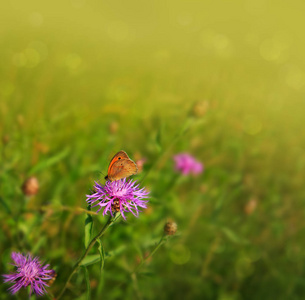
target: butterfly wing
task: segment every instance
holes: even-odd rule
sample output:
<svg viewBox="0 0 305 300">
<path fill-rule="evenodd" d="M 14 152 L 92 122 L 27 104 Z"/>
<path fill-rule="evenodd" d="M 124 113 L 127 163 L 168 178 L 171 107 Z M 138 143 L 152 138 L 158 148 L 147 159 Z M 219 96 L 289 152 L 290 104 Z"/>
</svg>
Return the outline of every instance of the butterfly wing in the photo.
<svg viewBox="0 0 305 300">
<path fill-rule="evenodd" d="M 119 179 L 128 177 L 132 175 L 137 174 L 138 170 L 137 165 L 133 161 L 128 158 L 129 159 L 120 159 L 113 162 L 109 168 L 107 178 L 105 178 L 111 180 L 109 181 L 119 180 Z"/>
<path fill-rule="evenodd" d="M 115 161 L 120 158 L 123 159 L 129 159 L 129 158 L 126 152 L 122 150 L 118 152 L 117 152 L 111 160 L 109 166 L 110 166 L 113 161 Z"/>
<path fill-rule="evenodd" d="M 122 159 L 129 159 L 129 158 L 126 152 L 122 150 L 118 152 L 117 152 L 111 160 L 108 167 L 107 176 L 105 176 L 106 181 L 107 180 L 109 179 L 108 175 L 110 174 L 111 170 L 112 167 L 115 162 Z"/>
</svg>

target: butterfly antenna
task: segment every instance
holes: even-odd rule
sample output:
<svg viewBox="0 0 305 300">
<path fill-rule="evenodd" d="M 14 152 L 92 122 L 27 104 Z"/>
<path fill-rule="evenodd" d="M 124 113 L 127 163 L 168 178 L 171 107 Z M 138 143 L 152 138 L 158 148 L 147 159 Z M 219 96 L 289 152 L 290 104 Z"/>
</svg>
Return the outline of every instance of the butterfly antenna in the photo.
<svg viewBox="0 0 305 300">
<path fill-rule="evenodd" d="M 101 171 L 98 173 L 101 174 L 104 176 L 105 176 L 105 173 Z"/>
</svg>

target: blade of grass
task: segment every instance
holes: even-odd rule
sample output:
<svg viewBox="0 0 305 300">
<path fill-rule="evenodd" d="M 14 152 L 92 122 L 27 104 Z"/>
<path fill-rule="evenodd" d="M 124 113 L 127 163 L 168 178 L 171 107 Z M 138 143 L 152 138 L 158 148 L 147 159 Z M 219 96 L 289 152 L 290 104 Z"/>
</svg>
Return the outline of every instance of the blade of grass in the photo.
<svg viewBox="0 0 305 300">
<path fill-rule="evenodd" d="M 89 214 L 87 214 L 85 221 L 85 248 L 87 248 L 91 240 L 92 233 L 93 227 L 93 219 L 91 215 Z M 88 205 L 87 210 L 90 211 L 91 211 L 91 205 Z"/>
<path fill-rule="evenodd" d="M 86 299 L 89 300 L 91 299 L 91 289 L 90 284 L 89 273 L 87 267 L 83 267 L 84 269 L 85 278 L 86 284 Z"/>
</svg>

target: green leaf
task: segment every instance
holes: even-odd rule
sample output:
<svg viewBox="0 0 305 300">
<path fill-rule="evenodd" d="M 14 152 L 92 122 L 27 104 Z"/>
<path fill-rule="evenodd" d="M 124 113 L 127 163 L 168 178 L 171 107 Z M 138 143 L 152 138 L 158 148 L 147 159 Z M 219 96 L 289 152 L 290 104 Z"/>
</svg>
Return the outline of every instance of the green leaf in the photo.
<svg viewBox="0 0 305 300">
<path fill-rule="evenodd" d="M 46 236 L 41 236 L 39 239 L 34 245 L 31 250 L 32 253 L 38 253 L 38 251 L 45 243 L 46 245 L 47 240 Z"/>
<path fill-rule="evenodd" d="M 125 245 L 123 245 L 118 248 L 112 251 L 108 252 L 105 253 L 105 258 L 106 260 L 109 256 L 109 258 L 120 254 L 123 253 L 127 246 Z"/>
<path fill-rule="evenodd" d="M 101 261 L 101 255 L 99 254 L 96 254 L 92 255 L 87 255 L 87 257 L 82 261 L 81 266 L 88 266 L 97 263 Z M 126 249 L 126 245 L 121 246 L 114 251 L 106 252 L 104 251 L 103 255 L 104 259 L 105 260 L 112 257 L 116 256 L 120 254 Z"/>
<path fill-rule="evenodd" d="M 82 261 L 81 266 L 87 267 L 88 266 L 96 263 L 100 261 L 101 257 L 100 259 L 100 254 L 97 254 L 93 255 L 87 255 L 87 257 Z"/>
<path fill-rule="evenodd" d="M 1 196 L 0 198 L 0 202 L 8 214 L 11 214 L 12 212 L 10 208 L 3 198 Z"/>
<path fill-rule="evenodd" d="M 157 130 L 156 139 L 156 145 L 159 152 L 162 152 L 162 126 L 160 126 L 158 132 Z"/>
<path fill-rule="evenodd" d="M 157 275 L 155 273 L 151 272 L 139 272 L 139 276 L 140 275 L 148 277 L 154 277 Z"/>
<path fill-rule="evenodd" d="M 86 267 L 82 267 L 84 268 L 85 277 L 86 285 L 86 299 L 89 300 L 91 299 L 91 293 L 90 282 L 88 269 Z"/>
<path fill-rule="evenodd" d="M 50 157 L 47 159 L 40 162 L 34 166 L 30 169 L 29 174 L 33 174 L 43 170 L 44 169 L 48 168 L 53 165 L 57 163 L 64 158 L 69 154 L 70 150 L 69 148 L 65 148 L 64 150 L 60 152 L 55 155 Z"/>
<path fill-rule="evenodd" d="M 135 244 L 133 245 L 135 250 L 140 257 L 142 261 L 143 260 L 143 256 L 144 256 L 143 252 L 141 248 L 138 244 Z"/>
<path fill-rule="evenodd" d="M 99 254 L 93 254 L 91 255 L 87 255 L 80 265 L 84 267 L 86 267 L 97 263 L 101 261 L 101 255 Z M 114 251 L 106 252 L 103 249 L 103 259 L 105 260 L 114 256 L 116 256 L 120 254 L 126 249 L 126 245 L 122 245 L 124 246 L 121 246 L 115 250 Z"/>
<path fill-rule="evenodd" d="M 182 126 L 178 134 L 178 137 L 180 137 L 184 135 L 189 129 L 193 124 L 194 122 L 193 118 L 188 118 L 182 125 Z"/>
<path fill-rule="evenodd" d="M 230 229 L 226 227 L 222 228 L 221 230 L 228 239 L 232 242 L 238 244 L 245 244 L 246 242 L 247 241 L 241 238 L 234 232 Z"/>
<path fill-rule="evenodd" d="M 91 215 L 89 214 L 87 214 L 85 221 L 85 248 L 87 248 L 91 240 L 93 225 L 93 219 Z M 87 210 L 91 211 L 91 205 L 88 205 Z"/>
<path fill-rule="evenodd" d="M 105 255 L 105 253 L 104 248 L 99 238 L 97 241 L 99 245 L 98 249 L 100 256 L 100 273 L 101 273 L 104 267 Z"/>
</svg>

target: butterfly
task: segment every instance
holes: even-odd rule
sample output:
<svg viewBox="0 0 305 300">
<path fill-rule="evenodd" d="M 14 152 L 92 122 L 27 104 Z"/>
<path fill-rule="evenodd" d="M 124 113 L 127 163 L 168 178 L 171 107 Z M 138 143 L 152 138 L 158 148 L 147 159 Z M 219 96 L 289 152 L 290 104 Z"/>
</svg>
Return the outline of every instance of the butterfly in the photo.
<svg viewBox="0 0 305 300">
<path fill-rule="evenodd" d="M 137 174 L 138 170 L 136 163 L 130 159 L 125 151 L 122 150 L 117 153 L 114 156 L 111 160 L 108 168 L 108 172 L 106 177 L 104 178 L 107 180 L 113 181 L 128 177 L 132 175 Z"/>
<path fill-rule="evenodd" d="M 49 286 L 51 286 L 54 282 L 57 276 L 56 272 L 54 270 L 50 270 L 52 271 L 50 274 L 51 278 L 46 281 L 46 284 Z"/>
</svg>

